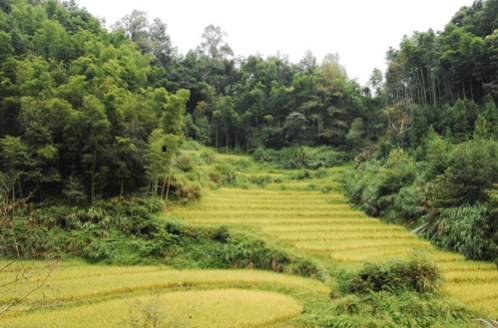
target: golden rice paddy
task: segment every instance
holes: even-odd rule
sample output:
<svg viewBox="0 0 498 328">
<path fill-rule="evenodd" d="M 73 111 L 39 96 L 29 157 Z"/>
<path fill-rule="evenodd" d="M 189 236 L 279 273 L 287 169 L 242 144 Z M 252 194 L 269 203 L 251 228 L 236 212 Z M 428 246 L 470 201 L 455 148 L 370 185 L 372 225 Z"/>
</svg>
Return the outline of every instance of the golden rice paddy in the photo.
<svg viewBox="0 0 498 328">
<path fill-rule="evenodd" d="M 181 319 L 195 327 L 260 327 L 284 321 L 301 313 L 304 307 L 291 297 L 263 291 L 236 289 L 240 286 L 251 286 L 255 288 L 269 286 L 293 287 L 305 293 L 331 294 L 330 287 L 320 281 L 277 273 L 248 270 L 175 270 L 165 267 L 150 266 L 134 267 L 89 266 L 71 262 L 66 264 L 64 270 L 55 272 L 49 281 L 50 289 L 46 295 L 52 299 L 77 301 L 75 306 L 45 311 L 17 317 L 6 317 L 0 324 L 25 326 L 41 324 L 45 327 L 89 327 L 120 327 L 135 304 L 157 307 L 162 319 L 172 323 Z M 441 266 L 445 280 L 444 293 L 469 304 L 476 309 L 484 309 L 498 315 L 498 272 L 494 264 L 466 261 L 462 255 L 435 250 L 428 242 L 417 238 L 400 226 L 383 224 L 377 219 L 368 217 L 362 212 L 351 209 L 344 201 L 344 196 L 338 192 L 303 191 L 313 180 L 277 183 L 269 185 L 276 190 L 224 188 L 208 191 L 198 205 L 178 209 L 165 215 L 166 218 L 201 225 L 239 225 L 249 226 L 276 240 L 285 241 L 285 245 L 324 261 L 346 265 L 374 259 L 405 258 L 414 251 L 429 256 Z M 9 295 L 0 295 L 0 302 L 5 302 Z M 154 296 L 149 293 L 156 290 L 163 291 Z M 330 169 L 332 173 L 339 172 L 343 169 Z"/>
<path fill-rule="evenodd" d="M 346 263 L 353 263 L 375 259 L 405 258 L 413 252 L 425 254 L 441 265 L 446 282 L 445 293 L 475 306 L 486 303 L 488 308 L 496 308 L 498 313 L 498 272 L 495 264 L 466 261 L 463 255 L 439 251 L 433 248 L 428 241 L 420 240 L 400 226 L 383 224 L 377 219 L 367 217 L 363 212 L 353 210 L 345 203 L 343 195 L 338 192 L 323 193 L 318 191 L 304 191 L 305 187 L 316 182 L 308 180 L 269 184 L 274 190 L 223 188 L 207 194 L 199 207 L 179 210 L 171 216 L 192 224 L 209 225 L 252 225 L 272 238 L 290 243 L 295 247 L 310 254 L 326 254 L 331 261 Z"/>
<path fill-rule="evenodd" d="M 172 326 L 207 327 L 211 328 L 222 327 L 260 327 L 289 319 L 300 314 L 304 307 L 291 297 L 271 292 L 233 289 L 218 289 L 205 291 L 185 291 L 118 299 L 80 306 L 64 310 L 58 310 L 13 318 L 8 318 L 1 323 L 5 325 L 18 325 L 29 326 L 33 325 L 47 327 L 91 327 L 98 328 L 110 327 L 131 326 L 133 319 L 138 320 L 147 316 L 150 320 L 149 327 L 156 320 L 158 326 Z"/>
<path fill-rule="evenodd" d="M 52 278 L 48 283 L 50 289 L 44 292 L 49 300 L 58 300 L 69 301 L 108 296 L 139 291 L 155 290 L 189 286 L 210 286 L 223 285 L 227 286 L 246 285 L 256 286 L 263 285 L 269 285 L 292 286 L 304 290 L 312 291 L 327 295 L 331 292 L 327 285 L 315 280 L 271 272 L 247 270 L 173 270 L 169 269 L 144 271 L 133 273 L 116 273 L 111 266 L 110 273 L 96 276 L 82 276 L 78 278 L 69 278 L 64 276 L 64 271 L 60 272 L 57 277 Z M 0 296 L 0 304 L 4 303 L 13 296 L 4 294 Z M 81 266 L 80 271 L 84 272 L 92 270 L 92 266 Z"/>
</svg>

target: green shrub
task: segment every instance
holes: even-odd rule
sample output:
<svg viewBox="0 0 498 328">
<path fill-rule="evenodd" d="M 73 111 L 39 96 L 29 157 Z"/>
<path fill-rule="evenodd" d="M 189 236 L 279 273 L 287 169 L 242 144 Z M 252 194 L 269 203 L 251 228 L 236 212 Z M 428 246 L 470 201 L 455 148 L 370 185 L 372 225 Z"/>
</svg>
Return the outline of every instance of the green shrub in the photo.
<svg viewBox="0 0 498 328">
<path fill-rule="evenodd" d="M 249 163 L 247 160 L 243 159 L 239 159 L 235 164 L 236 165 L 236 169 L 243 172 L 244 171 L 248 168 L 250 164 Z"/>
<path fill-rule="evenodd" d="M 216 157 L 216 153 L 210 148 L 206 148 L 208 149 L 203 150 L 200 155 L 201 159 L 205 162 L 204 163 L 208 165 L 214 163 Z"/>
<path fill-rule="evenodd" d="M 357 269 L 349 271 L 341 271 L 338 277 L 341 287 L 344 291 L 361 295 L 373 292 L 388 291 L 386 292 L 399 293 L 409 291 L 415 291 L 421 293 L 436 293 L 442 282 L 441 272 L 434 262 L 425 257 L 412 255 L 411 259 L 405 261 L 397 259 L 384 262 L 366 262 Z"/>
<path fill-rule="evenodd" d="M 441 209 L 437 218 L 431 225 L 426 235 L 430 240 L 443 249 L 460 253 L 468 259 L 477 260 L 498 261 L 498 245 L 494 236 L 496 232 L 493 223 L 488 220 L 488 215 L 486 206 L 482 204 L 471 206 L 466 205 L 456 208 L 451 208 Z"/>
<path fill-rule="evenodd" d="M 209 174 L 209 176 L 213 182 L 214 182 L 221 185 L 237 185 L 238 181 L 237 180 L 237 175 L 233 166 L 226 164 L 222 163 L 215 165 L 214 171 Z"/>
<path fill-rule="evenodd" d="M 186 150 L 195 150 L 199 151 L 203 149 L 203 147 L 200 143 L 195 140 L 191 139 L 189 139 L 182 143 L 181 149 Z"/>
<path fill-rule="evenodd" d="M 329 175 L 329 171 L 323 167 L 319 169 L 315 172 L 315 178 L 320 179 L 322 179 L 328 176 Z"/>
<path fill-rule="evenodd" d="M 488 200 L 486 190 L 492 188 L 494 184 L 498 182 L 498 146 L 495 141 L 483 140 L 473 140 L 457 145 L 451 155 L 448 163 L 449 167 L 444 170 L 444 174 L 439 175 L 431 192 L 436 207 L 456 207 L 466 204 L 472 205 L 479 202 L 484 202 Z"/>
<path fill-rule="evenodd" d="M 183 171 L 184 172 L 189 172 L 193 171 L 195 163 L 194 155 L 190 154 L 182 153 L 175 159 L 175 167 Z"/>
<path fill-rule="evenodd" d="M 399 328 L 410 327 L 421 327 L 425 328 L 434 327 L 477 327 L 470 321 L 478 315 L 467 309 L 462 303 L 413 292 L 406 292 L 398 296 L 387 292 L 372 293 L 362 296 L 349 295 L 330 303 L 329 306 L 300 321 L 305 325 L 328 327 L 382 328 L 387 327 Z"/>
<path fill-rule="evenodd" d="M 303 146 L 296 146 L 278 150 L 259 148 L 254 151 L 253 154 L 254 159 L 258 162 L 273 162 L 279 164 L 280 167 L 287 169 L 317 169 L 321 167 L 331 167 L 344 164 L 346 161 L 351 160 L 351 156 L 343 152 L 337 151 L 329 147 L 324 146 L 315 148 Z"/>
<path fill-rule="evenodd" d="M 250 177 L 250 181 L 251 183 L 256 185 L 262 187 L 266 186 L 268 183 L 276 182 L 276 179 L 271 176 L 265 175 L 256 175 Z"/>
</svg>

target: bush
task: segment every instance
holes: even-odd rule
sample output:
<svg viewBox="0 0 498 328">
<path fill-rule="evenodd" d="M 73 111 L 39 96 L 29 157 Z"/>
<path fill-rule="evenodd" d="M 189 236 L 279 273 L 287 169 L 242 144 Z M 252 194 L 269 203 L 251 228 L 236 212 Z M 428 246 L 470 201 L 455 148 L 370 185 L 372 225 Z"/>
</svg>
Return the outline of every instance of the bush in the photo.
<svg viewBox="0 0 498 328">
<path fill-rule="evenodd" d="M 484 140 L 473 140 L 457 145 L 451 155 L 448 163 L 449 167 L 445 169 L 444 174 L 438 176 L 432 192 L 435 207 L 456 207 L 466 204 L 472 205 L 479 202 L 484 202 L 488 200 L 486 190 L 492 188 L 493 184 L 498 183 L 498 147 L 496 142 Z"/>
<path fill-rule="evenodd" d="M 212 149 L 208 148 L 208 149 L 203 150 L 200 155 L 201 159 L 205 162 L 204 163 L 208 165 L 214 163 L 216 155 L 216 154 Z"/>
<path fill-rule="evenodd" d="M 315 172 L 315 178 L 320 179 L 322 179 L 328 176 L 329 175 L 329 171 L 323 167 L 319 169 Z"/>
<path fill-rule="evenodd" d="M 193 171 L 195 163 L 195 160 L 192 154 L 181 153 L 175 160 L 175 165 L 176 167 L 184 172 L 189 172 Z"/>
<path fill-rule="evenodd" d="M 381 328 L 390 327 L 394 328 L 411 327 L 476 327 L 470 320 L 478 315 L 465 307 L 462 303 L 443 299 L 414 292 L 407 292 L 400 295 L 393 295 L 387 292 L 372 293 L 362 296 L 349 295 L 331 303 L 328 307 L 312 315 L 309 319 L 302 320 L 304 324 L 323 327 L 372 328 Z"/>
<path fill-rule="evenodd" d="M 326 146 L 315 148 L 303 146 L 297 146 L 278 150 L 258 148 L 253 153 L 254 159 L 259 162 L 273 162 L 286 169 L 317 169 L 321 167 L 330 167 L 342 165 L 352 157 L 343 152 L 340 152 Z"/>
<path fill-rule="evenodd" d="M 457 252 L 463 255 L 468 259 L 477 260 L 498 261 L 498 245 L 493 238 L 496 231 L 492 222 L 489 222 L 486 206 L 481 204 L 471 206 L 466 205 L 456 208 L 451 208 L 441 209 L 438 218 L 433 222 L 426 234 L 429 239 L 444 250 Z"/>
<path fill-rule="evenodd" d="M 345 171 L 345 190 L 349 201 L 360 206 L 363 211 L 372 216 L 381 216 L 387 218 L 390 222 L 414 224 L 427 212 L 427 202 L 428 194 L 426 184 L 429 167 L 428 163 L 417 163 L 402 148 L 392 150 L 384 164 L 380 161 L 374 160 L 363 162 L 354 170 Z"/>
<path fill-rule="evenodd" d="M 342 289 L 348 293 L 354 293 L 360 295 L 375 292 L 385 291 L 393 293 L 400 293 L 408 291 L 413 291 L 421 293 L 436 293 L 442 282 L 442 277 L 439 269 L 436 264 L 425 257 L 412 255 L 411 259 L 405 261 L 397 259 L 384 262 L 366 262 L 360 267 L 355 270 L 349 271 L 341 271 L 338 277 Z"/>
<path fill-rule="evenodd" d="M 225 164 L 217 164 L 214 169 L 214 171 L 209 174 L 209 176 L 213 182 L 214 182 L 221 185 L 236 185 L 237 183 L 237 175 L 234 169 L 231 165 Z"/>
<path fill-rule="evenodd" d="M 182 143 L 181 149 L 186 150 L 194 150 L 199 151 L 203 149 L 203 147 L 200 143 L 195 140 L 191 139 L 189 139 Z"/>
</svg>

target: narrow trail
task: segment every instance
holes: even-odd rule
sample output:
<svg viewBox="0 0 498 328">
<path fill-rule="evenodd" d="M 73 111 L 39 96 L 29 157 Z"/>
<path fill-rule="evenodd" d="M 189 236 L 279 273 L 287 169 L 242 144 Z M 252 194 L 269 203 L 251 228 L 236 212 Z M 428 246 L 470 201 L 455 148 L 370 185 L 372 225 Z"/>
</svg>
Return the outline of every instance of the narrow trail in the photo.
<svg viewBox="0 0 498 328">
<path fill-rule="evenodd" d="M 493 263 L 466 261 L 462 255 L 436 250 L 428 241 L 420 239 L 408 232 L 401 226 L 384 224 L 377 219 L 368 217 L 362 212 L 353 210 L 344 200 L 343 194 L 337 192 L 303 191 L 307 182 L 293 182 L 289 184 L 284 183 L 271 187 L 276 190 L 223 188 L 208 192 L 198 206 L 175 211 L 174 216 L 190 223 L 202 225 L 245 225 L 263 232 L 273 239 L 278 239 L 299 250 L 333 264 L 347 265 L 367 260 L 374 260 L 395 257 L 404 258 L 414 251 L 431 256 L 441 267 L 445 277 L 444 292 L 470 305 L 474 308 L 498 313 L 498 271 Z"/>
</svg>

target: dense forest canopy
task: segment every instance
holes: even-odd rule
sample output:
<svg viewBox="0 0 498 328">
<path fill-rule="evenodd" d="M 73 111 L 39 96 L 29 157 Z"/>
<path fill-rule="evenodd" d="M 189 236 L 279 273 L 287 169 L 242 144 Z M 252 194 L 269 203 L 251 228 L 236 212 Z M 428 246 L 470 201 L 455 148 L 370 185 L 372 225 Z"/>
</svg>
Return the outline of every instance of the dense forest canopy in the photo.
<svg viewBox="0 0 498 328">
<path fill-rule="evenodd" d="M 498 124 L 493 107 L 497 97 L 495 57 L 498 0 L 477 1 L 471 6 L 462 8 L 441 32 L 417 32 L 401 41 L 399 49 L 389 49 L 387 56 L 389 67 L 385 77 L 377 68 L 372 72 L 369 87 L 363 87 L 348 77 L 336 54 L 328 54 L 321 63 L 308 50 L 299 63 L 290 63 L 286 57 L 236 56 L 227 42 L 225 32 L 212 24 L 203 31 L 201 44 L 184 56 L 180 55 L 167 34 L 167 25 L 159 19 L 149 20 L 147 13 L 136 10 L 112 25 L 109 32 L 102 28 L 101 22 L 73 1 L 3 0 L 0 15 L 0 93 L 0 127 L 2 170 L 17 180 L 14 194 L 36 190 L 78 189 L 92 199 L 97 195 L 114 196 L 164 178 L 176 151 L 185 138 L 228 151 L 252 151 L 259 147 L 278 149 L 296 145 L 325 146 L 355 154 L 387 138 L 404 147 L 416 147 L 428 132 L 429 125 L 441 136 L 450 131 L 457 142 L 472 138 L 475 122 L 483 123 L 488 131 Z"/>
</svg>

